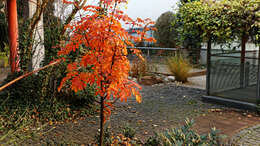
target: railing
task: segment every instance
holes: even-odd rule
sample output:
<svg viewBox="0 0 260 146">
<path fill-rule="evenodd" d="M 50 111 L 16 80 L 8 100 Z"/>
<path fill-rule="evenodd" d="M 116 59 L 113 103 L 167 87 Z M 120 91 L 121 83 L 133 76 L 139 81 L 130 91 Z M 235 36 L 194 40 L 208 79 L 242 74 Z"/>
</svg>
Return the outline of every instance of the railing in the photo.
<svg viewBox="0 0 260 146">
<path fill-rule="evenodd" d="M 173 56 L 177 51 L 180 51 L 184 56 L 188 58 L 193 62 L 201 63 L 202 64 L 206 64 L 206 50 L 207 49 L 203 48 L 202 49 L 192 53 L 186 49 L 182 48 L 170 48 L 152 47 L 128 47 L 128 49 L 134 48 L 138 49 L 142 51 L 144 57 L 150 62 L 154 62 L 159 63 L 157 62 L 163 63 L 167 57 Z M 129 59 L 131 60 L 134 57 L 130 55 Z"/>
<path fill-rule="evenodd" d="M 211 74 L 210 81 L 210 90 L 213 92 L 218 92 L 225 91 L 233 89 L 240 89 L 255 86 L 257 85 L 258 75 L 258 50 L 254 51 L 247 51 L 245 55 L 246 56 L 244 59 L 244 64 L 241 64 L 241 60 L 240 51 L 228 52 L 222 53 L 218 53 L 211 55 L 211 66 L 210 70 Z"/>
</svg>

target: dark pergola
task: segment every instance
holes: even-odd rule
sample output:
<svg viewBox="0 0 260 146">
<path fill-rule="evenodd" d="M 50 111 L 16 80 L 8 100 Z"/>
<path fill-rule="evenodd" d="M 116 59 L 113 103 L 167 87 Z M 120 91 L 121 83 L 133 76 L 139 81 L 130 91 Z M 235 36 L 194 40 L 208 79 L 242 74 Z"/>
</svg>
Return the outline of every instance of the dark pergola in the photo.
<svg viewBox="0 0 260 146">
<path fill-rule="evenodd" d="M 246 49 L 246 43 L 242 41 L 241 44 L 242 44 L 240 48 L 236 50 L 218 51 L 213 51 L 212 45 L 209 39 L 207 46 L 207 87 L 206 85 L 207 92 L 207 96 L 204 97 L 204 99 L 218 101 L 225 104 L 229 105 L 235 105 L 244 108 L 256 109 L 256 105 L 260 99 L 260 70 L 259 72 L 260 66 L 260 57 L 259 59 L 260 54 L 259 47 L 249 50 Z"/>
</svg>

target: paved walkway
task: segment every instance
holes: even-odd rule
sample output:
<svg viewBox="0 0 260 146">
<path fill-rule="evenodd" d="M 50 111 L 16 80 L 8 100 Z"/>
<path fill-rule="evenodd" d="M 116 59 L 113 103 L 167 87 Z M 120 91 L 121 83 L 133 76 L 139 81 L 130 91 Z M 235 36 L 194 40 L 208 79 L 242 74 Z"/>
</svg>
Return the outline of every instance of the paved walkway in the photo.
<svg viewBox="0 0 260 146">
<path fill-rule="evenodd" d="M 209 132 L 210 128 L 214 127 L 219 130 L 220 130 L 221 134 L 226 135 L 225 142 L 231 142 L 234 144 L 239 145 L 245 141 L 249 140 L 255 143 L 256 143 L 260 144 L 260 137 L 254 139 L 254 135 L 256 135 L 260 136 L 260 130 L 258 130 L 258 131 L 254 129 L 254 133 L 253 131 L 251 137 L 241 137 L 241 139 L 237 138 L 243 135 L 243 130 L 248 131 L 247 128 L 252 127 L 256 125 L 260 125 L 260 117 L 257 115 L 253 113 L 249 113 L 235 109 L 223 108 L 225 109 L 209 109 L 209 112 L 202 115 L 195 119 L 196 123 L 194 128 L 200 133 L 205 133 Z"/>
<path fill-rule="evenodd" d="M 233 142 L 237 144 L 237 145 L 246 146 L 260 146 L 260 124 L 254 126 L 253 127 L 247 128 L 241 131 L 233 137 Z"/>
</svg>

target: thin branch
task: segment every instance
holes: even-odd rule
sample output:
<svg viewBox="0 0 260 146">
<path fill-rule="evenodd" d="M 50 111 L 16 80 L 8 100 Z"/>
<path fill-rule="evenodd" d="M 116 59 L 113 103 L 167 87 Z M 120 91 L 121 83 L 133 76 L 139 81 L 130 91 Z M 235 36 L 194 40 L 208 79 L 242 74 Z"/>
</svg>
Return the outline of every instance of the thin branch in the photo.
<svg viewBox="0 0 260 146">
<path fill-rule="evenodd" d="M 50 64 L 45 66 L 33 71 L 20 76 L 17 78 L 4 85 L 1 87 L 0 86 L 0 91 L 4 90 L 4 89 L 18 81 L 35 73 L 50 67 L 56 65 L 60 63 L 61 61 L 60 60 L 52 63 L 50 63 Z"/>
<path fill-rule="evenodd" d="M 83 8 L 87 1 L 88 0 L 83 0 L 82 4 L 79 6 L 74 5 L 74 8 L 69 16 L 66 20 L 64 24 L 64 26 L 68 25 L 73 19 L 79 10 Z M 62 36 L 64 35 L 66 31 L 65 27 L 64 27 L 61 33 L 61 37 Z"/>
<path fill-rule="evenodd" d="M 37 7 L 36 11 L 33 16 L 31 20 L 31 23 L 29 25 L 29 31 L 30 29 L 29 35 L 30 39 L 32 37 L 34 30 L 41 18 L 41 16 L 47 5 L 49 1 L 50 0 L 44 0 L 41 5 L 39 0 L 37 2 Z"/>
<path fill-rule="evenodd" d="M 101 102 L 97 100 L 94 100 L 96 103 L 101 104 Z"/>
</svg>

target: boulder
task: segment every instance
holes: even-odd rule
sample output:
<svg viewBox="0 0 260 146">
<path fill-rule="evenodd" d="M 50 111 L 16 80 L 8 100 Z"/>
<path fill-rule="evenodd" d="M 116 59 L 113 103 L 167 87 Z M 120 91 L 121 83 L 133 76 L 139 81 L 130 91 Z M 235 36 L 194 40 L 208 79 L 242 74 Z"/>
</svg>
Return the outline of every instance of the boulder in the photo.
<svg viewBox="0 0 260 146">
<path fill-rule="evenodd" d="M 175 81 L 175 77 L 173 76 L 169 76 L 164 79 L 166 82 L 174 82 Z"/>
</svg>

